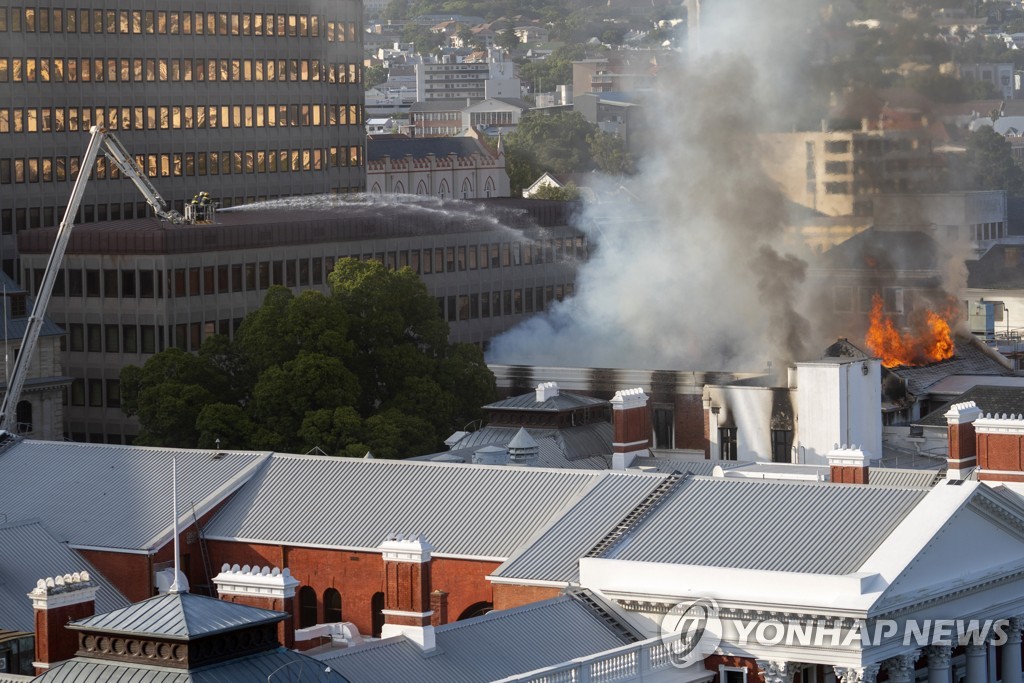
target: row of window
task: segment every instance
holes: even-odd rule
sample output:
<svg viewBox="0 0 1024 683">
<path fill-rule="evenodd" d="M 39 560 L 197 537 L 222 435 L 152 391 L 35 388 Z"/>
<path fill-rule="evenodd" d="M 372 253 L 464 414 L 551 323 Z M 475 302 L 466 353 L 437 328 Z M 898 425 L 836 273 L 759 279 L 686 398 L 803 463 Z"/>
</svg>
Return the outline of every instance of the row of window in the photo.
<svg viewBox="0 0 1024 683">
<path fill-rule="evenodd" d="M 0 108 L 0 133 L 70 132 L 87 131 L 94 125 L 114 130 L 166 130 L 220 128 L 243 128 L 362 125 L 362 108 L 357 105 L 297 104 L 268 104 L 264 105 L 156 106 L 117 107 L 84 107 Z"/>
<path fill-rule="evenodd" d="M 261 82 L 265 81 L 290 82 L 323 82 L 343 84 L 353 84 L 361 81 L 361 70 L 356 63 L 327 63 L 317 59 L 167 58 L 36 58 L 0 57 L 0 82 L 28 83 L 177 82 Z"/>
<path fill-rule="evenodd" d="M 20 7 L 0 7 L 0 32 L 84 33 L 134 35 L 176 35 L 306 37 L 321 38 L 321 17 L 314 15 L 172 11 L 75 9 Z M 357 41 L 357 29 L 355 22 L 328 21 L 324 37 L 331 42 Z"/>
<path fill-rule="evenodd" d="M 793 462 L 792 452 L 793 440 L 793 430 L 771 429 L 771 442 L 772 462 L 783 463 Z M 720 459 L 734 461 L 738 459 L 738 431 L 736 427 L 722 427 L 718 429 Z"/>
<path fill-rule="evenodd" d="M 52 296 L 108 298 L 113 299 L 164 298 L 164 283 L 168 298 L 234 293 L 266 290 L 272 285 L 302 287 L 323 285 L 336 264 L 333 256 L 318 257 L 170 269 L 160 270 L 64 268 L 57 272 Z M 582 237 L 529 242 L 499 243 L 418 250 L 405 250 L 362 254 L 362 260 L 378 260 L 390 270 L 409 266 L 418 275 L 547 263 L 586 257 L 586 244 Z M 25 268 L 23 282 L 32 294 L 37 293 L 44 273 L 42 268 Z M 544 310 L 540 302 L 572 295 L 572 285 L 567 285 L 567 291 L 560 288 L 535 297 L 539 310 Z M 523 305 L 510 303 L 503 308 L 506 314 L 523 312 Z M 533 312 L 533 304 L 526 303 L 526 312 Z M 515 300 L 521 300 L 524 294 L 516 293 Z"/>
<path fill-rule="evenodd" d="M 992 222 L 970 225 L 971 239 L 975 241 L 996 239 L 1008 236 L 1005 223 L 1001 222 Z"/>
<path fill-rule="evenodd" d="M 11 209 L 0 209 L 0 232 L 7 235 L 17 231 L 57 225 L 54 219 L 62 216 L 65 206 L 32 207 Z M 75 222 L 80 224 L 101 221 L 140 218 L 154 215 L 145 201 L 103 204 L 84 204 L 79 207 Z M 281 195 L 237 196 L 221 196 L 216 198 L 222 208 L 281 198 L 283 196 L 294 196 L 294 192 Z M 13 259 L 1 259 L 0 269 L 14 278 Z M 338 194 L 347 194 L 351 192 L 362 191 L 362 187 L 343 187 L 332 190 Z M 184 200 L 179 199 L 169 202 L 180 214 L 184 212 Z"/>
<path fill-rule="evenodd" d="M 885 287 L 880 290 L 874 287 L 834 286 L 833 290 L 834 310 L 838 312 L 852 312 L 856 310 L 862 313 L 872 312 L 874 296 L 880 295 L 882 299 L 884 312 L 890 314 L 902 314 L 905 309 L 910 311 L 917 310 L 916 302 L 917 294 L 912 290 L 905 290 L 899 287 Z M 857 305 L 855 310 L 855 294 Z M 927 303 L 922 306 L 927 308 Z"/>
<path fill-rule="evenodd" d="M 450 322 L 463 321 L 507 315 L 517 315 L 542 312 L 549 307 L 552 301 L 560 301 L 573 295 L 574 286 L 571 282 L 566 284 L 531 287 L 519 289 L 474 293 L 466 295 L 451 295 L 437 298 L 443 317 Z"/>
<path fill-rule="evenodd" d="M 321 149 L 182 153 L 138 155 L 136 160 L 143 172 L 151 178 L 239 174 L 320 171 L 330 167 L 362 166 L 363 162 L 361 146 Z M 0 184 L 9 184 L 74 181 L 78 177 L 80 157 L 44 157 L 40 158 L 0 159 Z M 92 179 L 120 178 L 120 173 L 115 166 L 108 163 L 105 157 L 96 159 Z"/>
</svg>

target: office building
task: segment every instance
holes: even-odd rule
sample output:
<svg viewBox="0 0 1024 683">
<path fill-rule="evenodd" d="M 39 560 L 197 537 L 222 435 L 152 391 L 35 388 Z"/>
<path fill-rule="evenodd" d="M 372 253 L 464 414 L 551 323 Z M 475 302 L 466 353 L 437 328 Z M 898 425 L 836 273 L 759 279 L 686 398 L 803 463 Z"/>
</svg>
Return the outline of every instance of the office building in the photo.
<svg viewBox="0 0 1024 683">
<path fill-rule="evenodd" d="M 55 225 L 60 222 L 92 125 L 113 130 L 172 207 L 180 209 L 196 192 L 205 191 L 224 206 L 288 195 L 364 190 L 361 54 L 361 1 L 302 0 L 286 3 L 270 0 L 236 3 L 186 0 L 161 9 L 141 9 L 139 4 L 116 0 L 82 8 L 42 0 L 30 6 L 0 0 L 0 264 L 8 274 L 16 275 L 16 231 Z M 151 213 L 134 186 L 99 159 L 80 209 L 81 222 L 140 218 Z"/>
</svg>

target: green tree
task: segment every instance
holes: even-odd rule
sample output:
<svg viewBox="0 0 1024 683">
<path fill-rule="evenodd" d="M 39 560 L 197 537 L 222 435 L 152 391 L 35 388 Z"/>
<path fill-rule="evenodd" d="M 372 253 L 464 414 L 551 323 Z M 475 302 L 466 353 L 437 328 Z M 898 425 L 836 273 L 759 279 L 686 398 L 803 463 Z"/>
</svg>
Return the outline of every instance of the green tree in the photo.
<svg viewBox="0 0 1024 683">
<path fill-rule="evenodd" d="M 388 70 L 383 64 L 377 64 L 366 68 L 363 75 L 364 87 L 367 90 L 387 82 L 388 78 Z"/>
<path fill-rule="evenodd" d="M 533 198 L 538 199 L 569 201 L 576 201 L 580 199 L 580 190 L 574 183 L 570 182 L 563 186 L 559 187 L 552 185 L 543 185 L 534 192 Z"/>
<path fill-rule="evenodd" d="M 377 457 L 406 457 L 441 449 L 443 438 L 481 415 L 480 407 L 494 399 L 494 380 L 478 347 L 448 343 L 448 324 L 440 317 L 436 302 L 412 270 L 388 271 L 380 262 L 341 259 L 329 277 L 332 293 L 327 296 L 311 290 L 298 295 L 278 285 L 269 289 L 262 306 L 245 317 L 233 342 L 218 336 L 209 337 L 195 356 L 174 348 L 155 355 L 142 367 L 128 366 L 122 370 L 122 407 L 128 415 L 137 415 L 142 428 L 138 440 L 141 444 L 183 447 L 223 447 L 305 452 L 315 447 L 336 455 L 361 455 L 371 449 Z"/>
<path fill-rule="evenodd" d="M 399 21 L 409 17 L 410 7 L 408 0 L 389 0 L 382 13 L 382 18 L 389 21 Z"/>
<path fill-rule="evenodd" d="M 496 46 L 508 51 L 516 49 L 520 44 L 520 40 L 514 31 L 514 27 L 510 25 L 505 29 L 499 32 L 494 39 L 494 43 Z"/>
<path fill-rule="evenodd" d="M 598 131 L 591 135 L 589 142 L 591 154 L 595 167 L 602 172 L 611 175 L 632 175 L 636 170 L 634 157 L 626 150 L 623 138 L 613 134 Z"/>
<path fill-rule="evenodd" d="M 983 126 L 970 134 L 967 139 L 963 165 L 952 182 L 954 188 L 966 190 L 1005 190 L 1014 195 L 1024 195 L 1024 172 L 1013 160 L 1010 143 L 990 126 Z"/>
<path fill-rule="evenodd" d="M 430 54 L 436 52 L 440 47 L 446 43 L 446 36 L 442 33 L 436 33 L 423 26 L 412 23 L 408 23 L 403 30 L 402 37 L 404 42 L 414 43 L 416 52 L 420 54 Z"/>
</svg>

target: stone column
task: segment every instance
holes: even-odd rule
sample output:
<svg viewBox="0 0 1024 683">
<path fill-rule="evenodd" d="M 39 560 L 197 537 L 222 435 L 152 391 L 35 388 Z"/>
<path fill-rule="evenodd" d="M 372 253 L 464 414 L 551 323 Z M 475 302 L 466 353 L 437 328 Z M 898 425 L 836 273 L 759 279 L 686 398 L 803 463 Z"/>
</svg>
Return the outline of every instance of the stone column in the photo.
<svg viewBox="0 0 1024 683">
<path fill-rule="evenodd" d="M 1001 648 L 1002 679 L 1003 683 L 1022 683 L 1021 666 L 1021 632 L 1022 620 L 1019 616 L 1008 619 L 1008 624 L 1006 629 L 1007 639 Z"/>
<path fill-rule="evenodd" d="M 889 681 L 892 683 L 913 683 L 915 676 L 915 663 L 920 655 L 920 650 L 916 650 L 899 655 L 884 662 Z"/>
<path fill-rule="evenodd" d="M 871 664 L 861 667 L 845 667 L 835 666 L 834 670 L 837 680 L 841 683 L 875 683 L 880 666 L 877 664 Z"/>
<path fill-rule="evenodd" d="M 928 679 L 929 683 L 951 683 L 951 647 L 948 645 L 934 645 L 929 647 L 927 651 L 928 671 Z"/>
<path fill-rule="evenodd" d="M 986 683 L 987 677 L 987 644 L 983 641 L 977 644 L 971 643 L 965 646 L 966 660 L 966 676 L 965 683 Z"/>
<path fill-rule="evenodd" d="M 765 683 L 791 683 L 794 677 L 795 669 L 794 665 L 790 662 L 773 660 L 765 660 L 757 659 L 756 663 L 763 673 Z"/>
</svg>

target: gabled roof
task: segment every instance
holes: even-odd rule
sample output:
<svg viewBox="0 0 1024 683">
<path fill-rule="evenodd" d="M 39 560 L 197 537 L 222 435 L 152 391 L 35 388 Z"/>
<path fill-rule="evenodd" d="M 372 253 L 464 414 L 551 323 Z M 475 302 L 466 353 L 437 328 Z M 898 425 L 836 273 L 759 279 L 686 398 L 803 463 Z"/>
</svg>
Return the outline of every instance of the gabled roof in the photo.
<svg viewBox="0 0 1024 683">
<path fill-rule="evenodd" d="M 76 548 L 98 548 L 148 552 L 162 546 L 172 538 L 171 459 L 177 459 L 180 522 L 183 527 L 192 523 L 192 505 L 199 517 L 243 484 L 270 454 L 253 452 L 223 452 L 112 445 L 20 440 L 0 453 L 0 500 L 9 521 L 39 519 L 55 538 Z"/>
<path fill-rule="evenodd" d="M 324 663 L 353 681 L 386 680 L 390 683 L 480 683 L 502 679 L 624 646 L 639 640 L 638 635 L 625 623 L 603 608 L 597 598 L 587 591 L 577 595 L 565 595 L 513 609 L 496 611 L 480 617 L 456 622 L 435 628 L 436 649 L 427 653 L 402 636 L 340 651 L 334 656 L 323 658 Z"/>
<path fill-rule="evenodd" d="M 416 159 L 426 159 L 430 154 L 442 160 L 453 154 L 463 159 L 475 154 L 485 157 L 491 157 L 490 153 L 474 138 L 464 137 L 439 137 L 435 138 L 391 138 L 387 139 L 373 138 L 367 140 L 367 160 L 378 161 L 387 156 L 399 161 L 409 154 Z"/>
<path fill-rule="evenodd" d="M 639 475 L 588 470 L 560 470 L 532 467 L 491 466 L 413 461 L 397 461 L 294 455 L 274 455 L 263 469 L 221 509 L 203 531 L 207 539 L 374 551 L 388 535 L 398 531 L 422 534 L 433 544 L 435 555 L 504 560 L 567 505 L 603 476 L 623 480 Z"/>
<path fill-rule="evenodd" d="M 80 555 L 53 537 L 40 522 L 29 520 L 0 526 L 0 628 L 34 632 L 35 625 L 32 605 L 27 595 L 40 579 L 84 571 L 88 572 L 92 581 L 98 588 L 95 600 L 96 611 L 109 611 L 129 605 L 129 600 Z"/>
<path fill-rule="evenodd" d="M 1024 387 L 978 385 L 968 390 L 929 413 L 914 424 L 923 426 L 942 427 L 947 427 L 945 414 L 953 404 L 970 401 L 974 401 L 983 413 L 1004 414 L 1019 414 L 1024 413 Z"/>
<path fill-rule="evenodd" d="M 1018 244 L 996 244 L 989 249 L 977 261 L 967 261 L 968 276 L 967 287 L 974 289 L 1024 289 L 1024 245 Z"/>
<path fill-rule="evenodd" d="M 873 227 L 866 230 L 830 249 L 820 257 L 821 264 L 828 268 L 835 269 L 873 271 L 911 271 L 934 270 L 941 267 L 943 260 L 941 247 L 930 235 L 920 231 L 897 231 L 879 230 Z"/>
<path fill-rule="evenodd" d="M 810 482 L 689 477 L 674 494 L 628 534 L 627 541 L 610 548 L 603 558 L 648 562 L 775 571 L 840 575 L 855 572 L 911 510 L 926 496 L 929 490 Z M 771 552 L 751 552 L 756 547 L 772 548 Z"/>
<path fill-rule="evenodd" d="M 117 634 L 156 637 L 185 641 L 254 626 L 259 624 L 279 622 L 288 616 L 282 612 L 262 609 L 184 592 L 162 594 L 114 611 L 79 620 L 68 625 L 71 629 Z"/>
<path fill-rule="evenodd" d="M 567 583 L 579 579 L 578 564 L 579 558 L 587 554 L 658 486 L 667 479 L 664 475 L 651 474 L 623 482 L 604 480 L 598 482 L 553 522 L 539 531 L 519 552 L 496 569 L 491 575 L 501 580 Z"/>
</svg>

